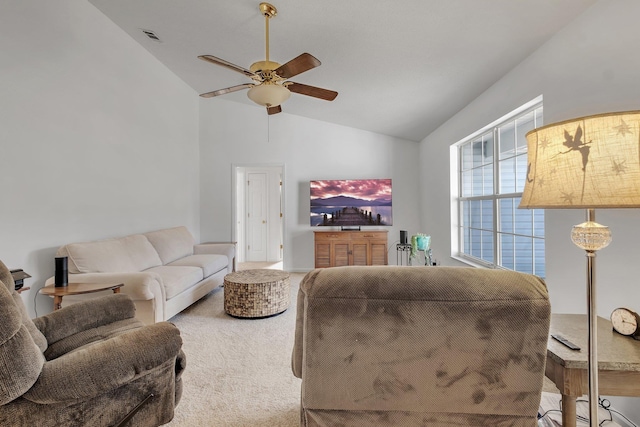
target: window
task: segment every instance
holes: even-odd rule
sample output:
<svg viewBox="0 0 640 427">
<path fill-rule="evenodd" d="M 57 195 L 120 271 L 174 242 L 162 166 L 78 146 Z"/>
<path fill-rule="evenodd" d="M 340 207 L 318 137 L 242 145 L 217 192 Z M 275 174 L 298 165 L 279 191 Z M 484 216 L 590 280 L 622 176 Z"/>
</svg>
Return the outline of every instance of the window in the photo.
<svg viewBox="0 0 640 427">
<path fill-rule="evenodd" d="M 457 144 L 454 153 L 457 158 L 457 231 L 457 257 L 493 268 L 505 268 L 545 277 L 544 244 L 544 210 L 534 209 L 530 210 L 518 209 L 527 173 L 527 143 L 525 135 L 528 131 L 541 126 L 543 109 L 541 99 L 537 99 L 488 126 Z"/>
</svg>

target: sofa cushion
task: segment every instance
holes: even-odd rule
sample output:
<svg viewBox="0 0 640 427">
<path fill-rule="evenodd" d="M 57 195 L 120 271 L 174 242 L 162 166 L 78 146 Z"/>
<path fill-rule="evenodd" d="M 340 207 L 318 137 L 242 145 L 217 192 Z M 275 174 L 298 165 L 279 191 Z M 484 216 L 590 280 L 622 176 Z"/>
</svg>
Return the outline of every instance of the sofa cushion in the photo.
<svg viewBox="0 0 640 427">
<path fill-rule="evenodd" d="M 185 226 L 178 227 L 150 232 L 144 234 L 155 249 L 159 255 L 163 265 L 169 264 L 174 261 L 192 254 L 195 241 L 193 237 Z"/>
<path fill-rule="evenodd" d="M 182 258 L 169 264 L 171 266 L 192 266 L 202 268 L 203 272 L 205 278 L 227 268 L 228 264 L 228 259 L 225 255 L 209 254 L 202 254 L 198 255 L 193 255 Z"/>
<path fill-rule="evenodd" d="M 148 269 L 147 271 L 156 273 L 161 276 L 165 290 L 166 300 L 169 300 L 179 294 L 196 284 L 203 279 L 203 271 L 201 267 L 185 266 L 158 266 Z"/>
<path fill-rule="evenodd" d="M 162 264 L 160 257 L 146 237 L 142 235 L 129 235 L 121 238 L 87 242 L 67 244 L 57 251 L 57 256 L 65 256 L 69 257 L 68 270 L 71 274 L 83 273 L 116 272 L 138 272 Z"/>
</svg>

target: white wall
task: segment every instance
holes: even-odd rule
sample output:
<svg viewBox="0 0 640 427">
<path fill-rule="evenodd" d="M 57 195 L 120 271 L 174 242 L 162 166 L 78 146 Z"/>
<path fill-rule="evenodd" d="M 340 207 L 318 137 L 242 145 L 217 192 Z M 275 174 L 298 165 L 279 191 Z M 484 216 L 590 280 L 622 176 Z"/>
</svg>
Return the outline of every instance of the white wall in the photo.
<svg viewBox="0 0 640 427">
<path fill-rule="evenodd" d="M 85 0 L 20 0 L 0 2 L 0 167 L 0 193 L 4 201 L 0 216 L 0 258 L 11 268 L 22 268 L 33 276 L 24 283 L 33 288 L 22 295 L 32 314 L 37 291 L 54 272 L 54 255 L 58 246 L 70 242 L 118 236 L 176 225 L 186 225 L 197 235 L 199 231 L 198 96 L 140 46 Z M 37 296 L 37 310 L 41 314 L 51 310 L 50 297 Z"/>
<path fill-rule="evenodd" d="M 419 232 L 418 195 L 418 144 L 413 142 L 282 113 L 268 117 L 264 108 L 216 99 L 207 99 L 200 102 L 201 202 L 201 240 L 227 240 L 231 238 L 232 225 L 232 165 L 284 164 L 285 173 L 284 252 L 284 267 L 290 271 L 308 271 L 314 267 L 313 233 L 309 223 L 309 181 L 315 179 L 392 178 L 394 226 L 382 228 L 389 231 L 389 262 L 395 264 L 395 242 L 399 240 L 399 229 L 405 229 L 412 233 Z"/>
<path fill-rule="evenodd" d="M 550 123 L 594 113 L 640 109 L 640 55 L 635 54 L 640 34 L 637 18 L 640 14 L 640 3 L 636 0 L 601 0 L 577 18 L 537 51 L 464 109 L 421 142 L 421 184 L 449 177 L 449 146 L 540 94 L 544 96 L 544 122 Z M 640 312 L 640 264 L 637 259 L 637 246 L 640 239 L 640 210 L 602 210 L 597 212 L 597 221 L 610 226 L 614 239 L 609 247 L 599 252 L 597 262 L 597 284 L 598 314 L 606 318 L 615 307 L 626 306 Z M 586 262 L 584 253 L 572 244 L 570 237 L 571 226 L 584 221 L 584 211 L 546 210 L 546 252 L 547 278 L 553 313 L 586 313 Z M 442 250 L 450 254 L 450 229 L 442 226 L 450 223 L 450 193 L 447 185 L 425 185 L 421 190 L 422 225 L 424 229 L 435 234 L 434 242 L 449 243 Z M 640 410 L 637 406 L 638 399 L 616 399 L 616 406 L 636 421 L 640 422 Z M 453 260 L 442 258 L 443 264 L 460 265 Z"/>
</svg>

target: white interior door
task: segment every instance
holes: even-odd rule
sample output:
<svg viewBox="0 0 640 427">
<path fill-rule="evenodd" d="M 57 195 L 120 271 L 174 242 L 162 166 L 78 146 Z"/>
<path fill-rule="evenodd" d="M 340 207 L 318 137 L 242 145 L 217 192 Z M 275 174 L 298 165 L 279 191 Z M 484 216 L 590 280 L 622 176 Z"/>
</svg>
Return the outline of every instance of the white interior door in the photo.
<svg viewBox="0 0 640 427">
<path fill-rule="evenodd" d="M 246 166 L 238 165 L 234 167 L 233 184 L 233 190 L 235 205 L 232 216 L 234 227 L 232 238 L 238 243 L 238 262 L 252 261 L 261 262 L 275 262 L 282 261 L 284 257 L 284 170 L 282 166 L 262 165 L 254 165 Z"/>
<path fill-rule="evenodd" d="M 247 243 L 246 252 L 248 261 L 267 261 L 268 227 L 268 174 L 265 172 L 247 172 L 247 185 L 245 193 L 247 198 L 247 215 L 246 220 L 247 228 L 246 239 Z"/>
</svg>

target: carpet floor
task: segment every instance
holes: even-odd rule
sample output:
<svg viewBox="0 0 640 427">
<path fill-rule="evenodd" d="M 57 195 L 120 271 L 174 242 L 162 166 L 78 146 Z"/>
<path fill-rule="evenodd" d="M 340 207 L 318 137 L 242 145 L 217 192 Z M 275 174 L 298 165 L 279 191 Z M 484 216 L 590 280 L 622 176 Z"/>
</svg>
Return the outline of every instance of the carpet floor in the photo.
<svg viewBox="0 0 640 427">
<path fill-rule="evenodd" d="M 293 346 L 296 310 L 295 305 L 299 284 L 304 274 L 291 272 L 291 305 L 283 314 L 263 319 L 238 319 L 224 314 L 224 297 L 223 288 L 216 289 L 171 320 L 180 329 L 183 340 L 183 348 L 187 357 L 187 367 L 183 375 L 183 395 L 176 409 L 174 419 L 167 425 L 173 427 L 254 427 L 258 426 L 289 427 L 299 427 L 300 380 L 291 373 L 291 354 Z M 238 270 L 255 267 L 246 264 Z"/>
</svg>

